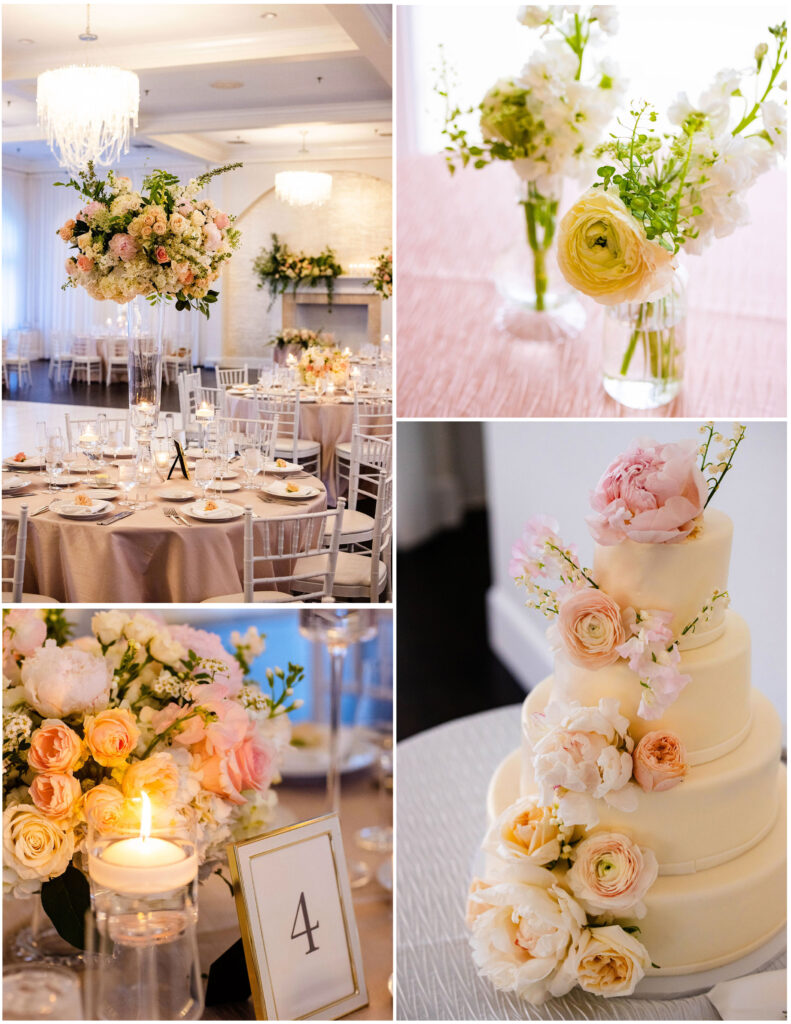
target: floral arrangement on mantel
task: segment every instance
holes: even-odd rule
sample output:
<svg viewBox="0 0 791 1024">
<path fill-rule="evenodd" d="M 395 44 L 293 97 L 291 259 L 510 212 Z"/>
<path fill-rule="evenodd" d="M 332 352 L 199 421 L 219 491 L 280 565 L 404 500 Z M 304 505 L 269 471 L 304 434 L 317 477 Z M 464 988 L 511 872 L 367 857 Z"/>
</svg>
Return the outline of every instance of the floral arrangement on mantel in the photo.
<svg viewBox="0 0 791 1024">
<path fill-rule="evenodd" d="M 675 131 L 659 132 L 656 111 L 646 102 L 631 109 L 629 123 L 620 122 L 626 135 L 614 134 L 595 150 L 597 157 L 605 161 L 597 170 L 598 179 L 562 218 L 558 235 L 558 261 L 562 273 L 572 286 L 604 305 L 659 302 L 673 281 L 679 251 L 700 254 L 714 239 L 727 236 L 749 220 L 745 196 L 750 187 L 786 153 L 786 118 L 785 83 L 778 80 L 788 55 L 786 22 L 768 29 L 772 42 L 757 45 L 750 70 L 723 69 L 694 104 L 684 92 L 677 97 L 667 113 Z M 658 354 L 673 348 L 672 325 L 665 330 L 649 332 L 655 376 L 663 364 Z M 626 374 L 635 351 L 642 320 L 651 320 L 654 310 L 649 306 L 641 312 L 624 354 L 620 373 Z"/>
<path fill-rule="evenodd" d="M 343 386 L 346 382 L 349 370 L 349 360 L 338 347 L 316 346 L 307 347 L 300 358 L 297 368 L 302 381 L 306 386 L 313 387 L 319 379 L 331 381 L 337 386 Z"/>
<path fill-rule="evenodd" d="M 239 244 L 241 234 L 233 225 L 234 217 L 219 210 L 211 200 L 196 198 L 212 178 L 239 167 L 241 163 L 228 164 L 192 179 L 183 187 L 175 175 L 157 169 L 144 178 L 142 192 L 134 191 L 130 179 L 109 171 L 105 181 L 96 176 L 92 161 L 76 179 L 55 184 L 73 188 L 88 201 L 73 219 L 69 219 L 56 233 L 79 254 L 68 258 L 65 267 L 69 279 L 62 288 L 82 286 L 95 300 L 110 300 L 124 305 L 137 296 L 146 296 L 151 303 L 175 298 L 176 310 L 195 309 L 209 317 L 210 305 L 217 301 L 218 292 L 210 287 Z"/>
<path fill-rule="evenodd" d="M 14 610 L 3 614 L 4 726 L 3 891 L 22 898 L 40 892 L 43 907 L 62 937 L 80 947 L 89 886 L 78 866 L 89 817 L 97 828 L 112 831 L 132 814 L 131 804 L 145 791 L 154 810 L 187 813 L 197 822 L 201 879 L 219 872 L 226 843 L 261 832 L 272 814 L 282 755 L 290 740 L 289 712 L 303 703 L 293 697 L 293 688 L 302 677 L 301 667 L 267 669 L 263 686 L 248 678 L 251 662 L 265 650 L 265 638 L 252 627 L 243 635 L 232 633 L 233 655 L 226 651 L 218 635 L 184 625 L 168 625 L 144 615 L 115 610 L 94 614 L 91 635 L 74 639 L 62 611 Z"/>
<path fill-rule="evenodd" d="M 376 258 L 374 271 L 371 278 L 367 283 L 371 285 L 377 293 L 385 299 L 391 298 L 393 290 L 393 258 L 391 250 L 387 248 Z"/>
<path fill-rule="evenodd" d="M 258 289 L 268 288 L 270 296 L 269 310 L 278 295 L 283 295 L 291 288 L 295 295 L 301 284 L 314 288 L 321 284 L 326 288 L 329 312 L 332 308 L 335 279 L 344 273 L 333 249 L 327 245 L 317 256 L 307 255 L 303 252 L 295 253 L 273 233 L 271 239 L 271 248 L 262 250 L 255 260 L 253 266 L 255 272 L 259 279 Z"/>
<path fill-rule="evenodd" d="M 624 90 L 616 65 L 608 58 L 585 59 L 589 46 L 618 31 L 617 9 L 611 5 L 584 7 L 561 5 L 548 7 L 524 6 L 519 9 L 519 21 L 528 28 L 541 31 L 543 43 L 536 47 L 518 77 L 500 79 L 490 88 L 477 108 L 462 109 L 450 100 L 451 82 L 444 60 L 438 92 L 446 101 L 444 134 L 448 141 L 445 149 L 449 170 L 453 173 L 457 166 L 482 168 L 498 160 L 510 162 L 523 184 L 522 198 L 528 245 L 532 249 L 536 311 L 544 311 L 548 282 L 546 255 L 554 240 L 559 199 L 564 176 L 589 179 L 595 167 L 594 155 Z M 467 116 L 478 112 L 482 143 L 470 143 L 466 123 Z"/>
<path fill-rule="evenodd" d="M 655 853 L 616 831 L 591 831 L 598 823 L 597 798 L 626 813 L 636 809 L 638 790 L 664 792 L 682 783 L 688 769 L 683 739 L 667 729 L 650 730 L 635 744 L 617 698 L 601 699 L 595 707 L 553 698 L 542 712 L 531 715 L 529 728 L 537 795 L 522 798 L 503 812 L 484 840 L 489 879 L 474 878 L 470 889 L 467 917 L 474 960 L 482 977 L 536 1005 L 577 987 L 603 997 L 631 994 L 653 961 L 639 939 L 638 921 L 647 914 L 643 900 L 659 874 Z M 513 553 L 511 573 L 531 594 L 528 604 L 554 620 L 549 637 L 576 664 L 593 670 L 626 658 L 644 690 L 638 715 L 649 720 L 659 718 L 689 680 L 679 672 L 678 641 L 667 628 L 672 616 L 664 611 L 620 609 L 579 562 L 576 552 L 557 535 L 557 524 L 545 516 L 531 519 Z M 677 543 L 695 531 L 703 511 L 729 471 L 746 429 L 738 424 L 727 440 L 709 423 L 702 427 L 703 443 L 659 445 L 649 441 L 634 444 L 609 466 L 593 493 L 589 527 L 598 543 Z M 682 636 L 710 617 L 715 604 L 727 605 L 727 593 L 715 593 Z M 711 444 L 722 446 L 714 456 Z"/>
<path fill-rule="evenodd" d="M 314 346 L 335 346 L 335 339 L 334 334 L 320 330 L 316 331 L 305 328 L 284 328 L 273 338 L 268 342 L 268 346 L 275 346 L 281 349 L 289 345 L 298 346 L 304 349 Z"/>
</svg>

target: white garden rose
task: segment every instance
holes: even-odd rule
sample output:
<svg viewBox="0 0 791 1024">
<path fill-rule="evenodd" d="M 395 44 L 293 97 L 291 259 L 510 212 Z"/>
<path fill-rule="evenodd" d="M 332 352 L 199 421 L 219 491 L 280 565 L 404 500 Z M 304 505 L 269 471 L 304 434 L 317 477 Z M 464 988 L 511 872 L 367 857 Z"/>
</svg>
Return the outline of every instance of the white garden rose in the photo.
<svg viewBox="0 0 791 1024">
<path fill-rule="evenodd" d="M 14 890 L 18 880 L 39 882 L 58 876 L 66 870 L 74 851 L 74 832 L 63 829 L 35 807 L 28 804 L 16 803 L 6 808 L 3 816 L 4 884 Z"/>
<path fill-rule="evenodd" d="M 508 807 L 492 826 L 484 842 L 484 850 L 496 855 L 505 861 L 525 861 L 541 866 L 556 860 L 560 857 L 562 848 L 573 838 L 574 828 L 565 826 L 557 818 L 553 808 L 539 806 L 535 797 L 525 797 Z"/>
<path fill-rule="evenodd" d="M 536 883 L 504 882 L 475 889 L 469 896 L 472 911 L 471 942 L 473 957 L 480 974 L 500 990 L 514 993 L 519 997 L 535 1004 L 543 1003 L 549 996 L 564 995 L 576 982 L 570 975 L 561 975 L 560 969 L 569 953 L 577 943 L 587 922 L 584 912 L 569 894 L 555 884 L 555 878 L 550 872 L 542 870 Z M 476 915 L 475 904 L 483 905 L 485 909 Z"/>
<path fill-rule="evenodd" d="M 160 663 L 173 666 L 187 657 L 188 653 L 185 647 L 173 639 L 168 630 L 163 630 L 152 639 L 149 649 L 152 656 Z"/>
<path fill-rule="evenodd" d="M 122 638 L 124 629 L 130 618 L 125 612 L 118 610 L 109 610 L 94 614 L 91 620 L 91 629 L 97 639 L 105 646 L 116 642 Z"/>
<path fill-rule="evenodd" d="M 143 645 L 149 644 L 159 633 L 164 628 L 161 624 L 149 617 L 138 613 L 133 616 L 127 623 L 124 628 L 124 636 L 128 639 Z"/>
<path fill-rule="evenodd" d="M 35 654 L 26 660 L 22 668 L 22 682 L 27 702 L 45 718 L 62 718 L 73 714 L 103 709 L 108 703 L 113 675 L 104 657 L 69 647 L 59 648 L 54 640 L 50 640 Z"/>
<path fill-rule="evenodd" d="M 574 972 L 572 983 L 576 983 L 586 992 L 605 997 L 630 995 L 651 965 L 651 959 L 646 949 L 635 937 L 616 925 L 585 929 L 573 953 L 567 958 L 563 974 Z"/>
<path fill-rule="evenodd" d="M 642 225 L 629 211 L 619 196 L 596 188 L 591 188 L 581 196 L 561 220 L 558 235 L 558 264 L 566 280 L 576 289 L 606 306 L 627 302 L 641 302 L 670 285 L 675 271 L 672 254 L 656 242 L 648 240 Z"/>
<path fill-rule="evenodd" d="M 573 855 L 574 863 L 565 878 L 576 898 L 587 912 L 593 916 L 604 915 L 640 918 L 645 916 L 646 910 L 642 900 L 658 876 L 658 864 L 653 851 L 639 846 L 626 836 L 615 832 L 602 832 L 588 837 L 575 847 Z"/>
</svg>

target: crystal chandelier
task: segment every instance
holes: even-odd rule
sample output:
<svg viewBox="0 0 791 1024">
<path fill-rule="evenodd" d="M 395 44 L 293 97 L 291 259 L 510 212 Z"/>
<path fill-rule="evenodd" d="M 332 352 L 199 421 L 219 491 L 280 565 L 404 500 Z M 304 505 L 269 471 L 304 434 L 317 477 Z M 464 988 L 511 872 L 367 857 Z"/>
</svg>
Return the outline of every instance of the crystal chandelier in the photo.
<svg viewBox="0 0 791 1024">
<path fill-rule="evenodd" d="M 289 171 L 287 172 L 278 172 L 275 177 L 275 189 L 277 198 L 293 206 L 319 206 L 326 202 L 330 197 L 332 189 L 332 176 L 326 173 L 318 172 Z"/>
<path fill-rule="evenodd" d="M 74 65 L 46 71 L 37 77 L 37 109 L 39 126 L 46 133 L 47 141 L 60 165 L 75 173 L 83 169 L 90 160 L 105 166 L 113 164 L 128 150 L 131 131 L 138 126 L 139 80 L 134 72 L 107 66 Z"/>
</svg>

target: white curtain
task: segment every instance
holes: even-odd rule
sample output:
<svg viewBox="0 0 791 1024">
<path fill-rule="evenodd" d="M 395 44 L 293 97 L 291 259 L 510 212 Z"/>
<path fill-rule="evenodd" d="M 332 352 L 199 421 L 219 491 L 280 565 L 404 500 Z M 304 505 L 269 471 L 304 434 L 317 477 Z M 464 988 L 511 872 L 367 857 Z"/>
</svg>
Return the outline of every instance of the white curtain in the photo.
<svg viewBox="0 0 791 1024">
<path fill-rule="evenodd" d="M 60 289 L 66 279 L 65 262 L 71 251 L 56 234 L 58 228 L 84 205 L 85 201 L 73 188 L 55 187 L 55 182 L 68 179 L 66 171 L 26 174 L 6 169 L 3 175 L 3 332 L 25 325 L 38 328 L 43 333 L 45 349 L 49 353 L 52 333 L 90 334 L 109 320 L 115 323 L 120 307 L 113 302 L 96 302 L 81 288 Z M 165 337 L 179 344 L 192 344 L 196 357 L 200 355 L 201 338 L 206 329 L 201 315 L 192 311 L 177 313 L 170 303 L 165 312 Z M 207 170 L 205 162 L 167 166 L 184 181 Z M 150 168 L 125 171 L 138 188 Z M 212 316 L 221 319 L 219 301 L 213 308 Z M 211 185 L 205 195 L 211 195 Z"/>
</svg>

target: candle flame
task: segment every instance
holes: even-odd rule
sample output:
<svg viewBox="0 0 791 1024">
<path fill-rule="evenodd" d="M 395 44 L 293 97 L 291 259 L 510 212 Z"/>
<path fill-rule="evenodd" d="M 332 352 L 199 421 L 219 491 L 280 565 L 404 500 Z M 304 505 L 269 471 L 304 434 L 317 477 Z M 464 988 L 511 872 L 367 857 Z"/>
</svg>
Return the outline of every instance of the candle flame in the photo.
<svg viewBox="0 0 791 1024">
<path fill-rule="evenodd" d="M 152 826 L 152 817 L 150 800 L 145 791 L 141 791 L 142 809 L 141 813 L 140 838 L 144 841 L 150 837 Z"/>
</svg>

